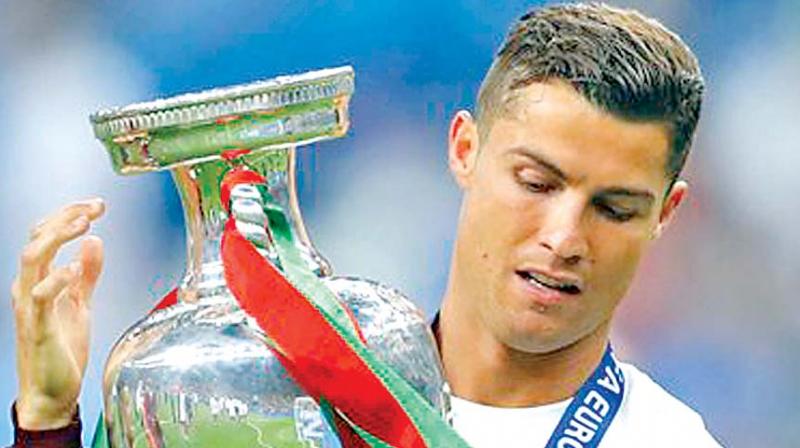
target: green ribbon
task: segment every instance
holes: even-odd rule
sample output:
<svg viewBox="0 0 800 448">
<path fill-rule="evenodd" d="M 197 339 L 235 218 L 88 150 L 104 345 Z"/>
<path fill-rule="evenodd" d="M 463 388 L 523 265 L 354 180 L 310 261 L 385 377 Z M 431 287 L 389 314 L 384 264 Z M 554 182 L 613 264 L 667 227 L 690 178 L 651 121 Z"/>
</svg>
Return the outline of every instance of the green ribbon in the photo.
<svg viewBox="0 0 800 448">
<path fill-rule="evenodd" d="M 421 395 L 402 377 L 367 348 L 360 339 L 352 321 L 340 300 L 318 277 L 309 270 L 295 244 L 292 229 L 281 207 L 276 203 L 264 186 L 257 186 L 266 205 L 265 210 L 274 244 L 286 278 L 297 289 L 314 305 L 327 321 L 369 367 L 404 409 L 429 447 L 469 448 L 468 444 L 441 417 L 425 398 Z M 376 448 L 391 447 L 384 442 L 348 421 L 357 433 L 371 446 Z M 332 413 L 328 411 L 324 413 L 328 417 Z M 333 421 L 329 420 L 333 428 Z"/>
</svg>

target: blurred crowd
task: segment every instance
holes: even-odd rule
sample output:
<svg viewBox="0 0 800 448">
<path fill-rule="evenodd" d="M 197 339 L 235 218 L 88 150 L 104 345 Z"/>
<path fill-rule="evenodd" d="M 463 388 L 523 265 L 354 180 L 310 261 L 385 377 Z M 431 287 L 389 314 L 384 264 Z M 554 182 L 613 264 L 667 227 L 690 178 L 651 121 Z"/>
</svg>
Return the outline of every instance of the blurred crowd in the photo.
<svg viewBox="0 0 800 448">
<path fill-rule="evenodd" d="M 95 296 L 92 353 L 81 403 L 88 438 L 101 406 L 100 380 L 105 356 L 117 336 L 144 313 L 181 278 L 185 254 L 182 210 L 168 172 L 129 177 L 116 176 L 101 145 L 93 139 L 87 116 L 97 108 L 319 68 L 349 64 L 356 69 L 356 91 L 352 105 L 352 129 L 344 139 L 317 144 L 299 151 L 299 193 L 309 233 L 338 272 L 382 280 L 408 293 L 429 315 L 435 312 L 445 286 L 460 196 L 446 169 L 446 137 L 449 119 L 458 108 L 472 108 L 480 81 L 511 21 L 536 2 L 508 2 L 310 1 L 117 0 L 111 1 L 3 0 L 0 6 L 0 287 L 8 291 L 31 225 L 66 202 L 99 195 L 106 199 L 109 211 L 93 230 L 106 241 L 106 268 Z M 710 430 L 726 446 L 793 447 L 800 438 L 800 386 L 800 305 L 794 293 L 800 288 L 800 125 L 800 2 L 740 0 L 611 1 L 655 16 L 681 35 L 699 56 L 708 86 L 701 123 L 686 174 L 693 189 L 677 220 L 645 261 L 614 328 L 619 357 L 635 363 L 704 415 Z M 0 309 L 0 407 L 11 406 L 16 389 L 13 319 L 8 299 Z M 0 418 L 0 445 L 11 441 L 11 420 Z"/>
</svg>

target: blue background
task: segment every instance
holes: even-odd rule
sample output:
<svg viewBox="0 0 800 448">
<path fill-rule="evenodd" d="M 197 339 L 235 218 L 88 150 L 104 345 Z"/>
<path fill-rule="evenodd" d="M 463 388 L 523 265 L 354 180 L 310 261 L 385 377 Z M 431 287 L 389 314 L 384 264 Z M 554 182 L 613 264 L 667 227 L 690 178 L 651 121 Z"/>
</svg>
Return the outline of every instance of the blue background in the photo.
<svg viewBox="0 0 800 448">
<path fill-rule="evenodd" d="M 319 248 L 332 261 L 337 272 L 380 279 L 407 292 L 430 314 L 443 294 L 460 196 L 447 172 L 445 148 L 448 120 L 458 108 L 472 108 L 478 85 L 510 23 L 535 2 L 291 1 L 45 1 L 5 0 L 0 3 L 0 285 L 10 285 L 30 226 L 65 202 L 99 194 L 108 201 L 108 213 L 93 229 L 106 241 L 107 263 L 95 301 L 91 358 L 81 402 L 85 421 L 91 427 L 99 409 L 101 365 L 114 339 L 178 281 L 185 258 L 182 212 L 168 173 L 123 178 L 115 176 L 101 146 L 93 140 L 86 116 L 96 108 L 323 67 L 352 64 L 358 73 L 349 136 L 307 148 L 300 153 L 300 193 L 306 222 Z M 800 104 L 800 1 L 699 0 L 611 2 L 653 14 L 681 35 L 699 55 L 709 86 L 698 138 L 686 173 L 693 189 L 675 224 L 645 259 L 636 282 L 617 316 L 614 339 L 620 358 L 632 361 L 704 415 L 709 428 L 727 446 L 792 446 L 800 437 L 800 389 L 795 384 L 800 372 L 800 306 L 795 299 L 799 285 L 800 249 L 796 230 L 800 225 L 800 137 L 796 123 Z M 8 299 L 0 307 L 0 407 L 12 404 L 16 389 L 13 321 Z M 11 440 L 10 422 L 0 417 L 0 444 Z"/>
</svg>

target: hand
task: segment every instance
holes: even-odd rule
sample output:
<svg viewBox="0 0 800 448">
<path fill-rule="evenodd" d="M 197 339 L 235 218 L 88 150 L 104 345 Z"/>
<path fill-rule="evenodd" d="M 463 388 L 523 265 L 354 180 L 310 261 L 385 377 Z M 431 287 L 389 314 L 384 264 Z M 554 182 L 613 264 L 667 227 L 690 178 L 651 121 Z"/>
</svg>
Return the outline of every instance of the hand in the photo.
<svg viewBox="0 0 800 448">
<path fill-rule="evenodd" d="M 88 356 L 91 295 L 101 272 L 103 257 L 103 243 L 97 236 L 87 236 L 83 239 L 77 259 L 65 266 L 51 267 L 53 259 L 62 245 L 87 233 L 91 222 L 100 217 L 106 209 L 101 199 L 69 204 L 32 229 L 30 240 L 22 252 L 19 271 L 12 284 L 12 299 L 16 324 L 17 370 L 19 382 L 19 394 L 16 405 L 18 420 L 21 427 L 30 430 L 43 430 L 64 427 L 69 423 L 75 411 Z"/>
</svg>

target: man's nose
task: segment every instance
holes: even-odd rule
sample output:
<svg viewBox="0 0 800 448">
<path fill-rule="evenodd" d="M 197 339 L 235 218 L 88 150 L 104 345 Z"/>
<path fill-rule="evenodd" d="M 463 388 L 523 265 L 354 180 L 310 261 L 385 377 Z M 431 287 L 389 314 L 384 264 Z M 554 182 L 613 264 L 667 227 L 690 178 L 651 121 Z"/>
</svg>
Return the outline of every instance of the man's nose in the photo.
<svg viewBox="0 0 800 448">
<path fill-rule="evenodd" d="M 587 257 L 589 248 L 583 224 L 584 201 L 577 197 L 563 197 L 552 203 L 548 210 L 539 235 L 540 244 L 569 265 L 575 265 Z"/>
</svg>

